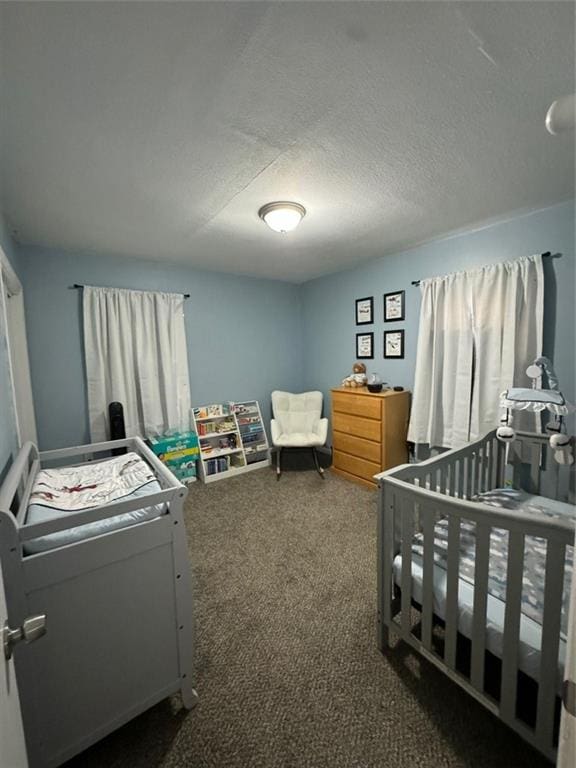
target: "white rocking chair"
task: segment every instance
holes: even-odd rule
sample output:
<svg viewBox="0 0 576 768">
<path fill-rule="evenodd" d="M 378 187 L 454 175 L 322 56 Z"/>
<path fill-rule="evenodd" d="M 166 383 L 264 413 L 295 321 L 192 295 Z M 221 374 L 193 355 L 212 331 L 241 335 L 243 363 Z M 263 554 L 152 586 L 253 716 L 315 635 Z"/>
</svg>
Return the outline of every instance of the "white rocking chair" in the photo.
<svg viewBox="0 0 576 768">
<path fill-rule="evenodd" d="M 279 481 L 281 473 L 281 453 L 286 448 L 311 448 L 316 470 L 324 480 L 324 471 L 319 464 L 317 449 L 325 444 L 327 438 L 328 424 L 328 419 L 322 417 L 323 394 L 319 391 L 315 391 L 296 394 L 274 390 L 272 397 L 273 418 L 271 422 L 271 430 L 272 442 L 276 449 L 276 473 Z"/>
</svg>

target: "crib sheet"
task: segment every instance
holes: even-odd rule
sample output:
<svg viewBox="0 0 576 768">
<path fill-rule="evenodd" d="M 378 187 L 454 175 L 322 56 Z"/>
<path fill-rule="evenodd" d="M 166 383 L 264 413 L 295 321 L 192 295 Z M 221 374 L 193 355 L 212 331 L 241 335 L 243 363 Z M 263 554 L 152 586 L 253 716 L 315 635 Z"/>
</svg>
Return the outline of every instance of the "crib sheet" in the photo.
<svg viewBox="0 0 576 768">
<path fill-rule="evenodd" d="M 64 515 L 145 496 L 162 489 L 149 465 L 134 452 L 106 460 L 63 468 L 40 470 L 33 486 L 26 518 L 26 524 L 42 522 L 60 518 Z M 49 550 L 158 517 L 165 512 L 165 504 L 140 509 L 44 536 L 25 542 L 24 554 L 33 554 Z"/>
<path fill-rule="evenodd" d="M 540 625 L 522 613 L 520 623 L 518 663 L 520 670 L 538 682 L 540 673 L 540 656 L 542 629 Z M 505 602 L 488 594 L 487 599 L 486 630 L 485 641 L 486 649 L 496 656 L 502 658 L 505 609 Z M 462 579 L 458 581 L 458 631 L 467 638 L 471 638 L 473 621 L 474 587 Z M 445 619 L 447 576 L 445 569 L 435 565 L 433 575 L 433 611 L 441 619 Z M 423 567 L 422 559 L 415 555 L 412 559 L 412 595 L 414 600 L 421 604 L 422 600 Z M 559 645 L 559 656 L 557 682 L 558 691 L 561 687 L 566 654 L 566 641 L 561 637 Z M 402 558 L 399 554 L 393 561 L 394 580 L 397 585 L 401 587 Z"/>
<path fill-rule="evenodd" d="M 545 542 L 537 537 L 526 536 L 523 581 L 519 663 L 522 671 L 538 680 L 541 636 L 546 549 Z M 497 656 L 501 656 L 505 608 L 508 537 L 505 531 L 495 528 L 491 530 L 487 613 L 486 648 Z M 459 582 L 459 631 L 469 638 L 472 628 L 474 587 L 475 524 L 470 521 L 462 520 L 460 535 Z M 547 515 L 574 518 L 575 506 L 509 489 L 497 489 L 477 497 L 478 501 L 502 508 L 520 510 L 538 515 Z M 448 520 L 442 519 L 435 523 L 434 548 L 434 611 L 440 618 L 444 618 L 446 595 L 447 565 Z M 566 647 L 566 632 L 569 596 L 573 565 L 573 547 L 567 547 L 560 646 L 560 667 L 563 668 Z M 412 547 L 412 586 L 414 599 L 420 602 L 422 594 L 423 534 L 415 534 Z M 399 587 L 401 583 L 402 558 L 399 554 L 393 563 L 395 580 Z"/>
</svg>

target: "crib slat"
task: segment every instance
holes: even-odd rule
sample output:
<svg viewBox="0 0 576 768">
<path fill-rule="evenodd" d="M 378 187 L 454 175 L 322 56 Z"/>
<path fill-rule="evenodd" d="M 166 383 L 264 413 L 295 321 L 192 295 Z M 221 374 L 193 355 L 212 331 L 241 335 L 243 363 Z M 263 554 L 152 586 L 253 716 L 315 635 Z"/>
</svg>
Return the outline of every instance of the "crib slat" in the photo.
<svg viewBox="0 0 576 768">
<path fill-rule="evenodd" d="M 480 493 L 481 479 L 481 447 L 478 446 L 474 452 L 473 457 L 473 483 L 474 495 Z"/>
<path fill-rule="evenodd" d="M 456 663 L 456 652 L 458 621 L 458 595 L 460 528 L 460 518 L 455 515 L 450 515 L 448 526 L 447 582 L 445 620 L 445 653 L 444 658 L 445 662 L 450 669 L 455 669 Z"/>
<path fill-rule="evenodd" d="M 384 550 L 384 555 L 386 568 L 385 579 L 385 591 L 384 614 L 385 622 L 389 623 L 392 619 L 393 573 L 393 560 L 396 553 L 397 538 L 396 529 L 397 511 L 398 498 L 396 493 L 393 493 L 386 503 L 386 507 L 384 511 L 385 517 Z"/>
<path fill-rule="evenodd" d="M 507 577 L 506 602 L 503 643 L 500 712 L 503 720 L 510 722 L 515 720 L 517 684 L 519 632 L 521 613 L 522 582 L 524 554 L 524 534 L 520 532 L 510 531 L 508 546 Z"/>
<path fill-rule="evenodd" d="M 495 451 L 494 442 L 492 439 L 487 445 L 488 455 L 487 485 L 485 490 L 489 490 L 495 487 L 494 483 L 495 459 L 494 455 Z"/>
<path fill-rule="evenodd" d="M 548 461 L 546 474 L 551 476 L 551 493 L 549 494 L 551 498 L 559 499 L 562 498 L 561 493 L 561 485 L 560 466 L 558 462 L 554 461 Z"/>
<path fill-rule="evenodd" d="M 475 559 L 473 619 L 471 657 L 471 681 L 473 686 L 480 691 L 484 691 L 484 676 L 485 642 L 489 563 L 490 527 L 482 523 L 477 523 L 475 537 L 476 544 Z"/>
<path fill-rule="evenodd" d="M 446 468 L 444 464 L 441 464 L 440 468 L 438 472 L 438 492 L 445 495 L 446 485 Z"/>
<path fill-rule="evenodd" d="M 385 494 L 381 488 L 379 495 L 379 555 L 382 559 L 382 566 L 380 604 L 379 608 L 381 612 L 380 621 L 388 626 L 391 616 L 392 581 L 394 534 L 393 493 L 387 489 Z"/>
<path fill-rule="evenodd" d="M 458 494 L 459 498 L 463 499 L 465 494 L 464 485 L 464 466 L 465 458 L 463 457 L 458 460 Z"/>
<path fill-rule="evenodd" d="M 473 497 L 480 492 L 480 450 L 475 450 L 473 456 L 473 462 L 474 460 L 473 469 Z"/>
<path fill-rule="evenodd" d="M 425 648 L 430 651 L 432 650 L 433 595 L 434 538 L 434 528 L 435 516 L 433 510 L 428 507 L 424 507 L 422 520 L 424 557 L 423 562 L 422 611 L 422 622 L 421 639 Z"/>
<path fill-rule="evenodd" d="M 495 439 L 497 460 L 496 465 L 496 475 L 494 485 L 494 487 L 503 487 L 505 483 L 506 465 L 506 446 L 500 441 Z"/>
<path fill-rule="evenodd" d="M 553 744 L 553 738 L 558 657 L 565 561 L 565 544 L 549 539 L 547 543 L 544 606 L 542 625 L 542 641 L 537 709 L 536 734 L 541 745 L 549 749 Z"/>
<path fill-rule="evenodd" d="M 517 442 L 517 441 L 507 444 L 509 461 L 512 465 L 512 483 L 515 488 L 523 487 L 522 476 L 522 463 Z"/>
<path fill-rule="evenodd" d="M 453 497 L 457 496 L 457 459 L 453 459 L 455 460 L 451 461 L 448 469 L 449 495 Z"/>
<path fill-rule="evenodd" d="M 494 442 L 495 448 L 495 455 L 496 459 L 495 464 L 495 472 L 494 487 L 503 487 L 505 479 L 505 447 L 501 441 L 495 438 Z"/>
<path fill-rule="evenodd" d="M 455 461 L 450 464 L 450 495 L 454 497 L 458 496 L 458 472 L 457 470 L 458 460 Z"/>
<path fill-rule="evenodd" d="M 473 496 L 472 492 L 473 474 L 472 467 L 473 469 L 473 455 L 471 451 L 465 458 L 465 467 L 466 485 L 465 490 L 466 498 L 469 499 Z"/>
<path fill-rule="evenodd" d="M 411 630 L 411 610 L 412 564 L 412 541 L 414 530 L 411 503 L 409 498 L 401 497 L 400 505 L 402 518 L 402 562 L 401 585 L 401 617 L 402 629 L 405 634 L 409 634 Z"/>
<path fill-rule="evenodd" d="M 530 476 L 531 486 L 530 493 L 539 494 L 540 477 L 541 447 L 539 443 L 533 443 L 531 446 L 531 457 Z"/>
<path fill-rule="evenodd" d="M 481 469 L 481 492 L 485 492 L 487 490 L 488 482 L 488 443 L 483 443 L 481 447 L 481 454 L 482 458 Z"/>
</svg>

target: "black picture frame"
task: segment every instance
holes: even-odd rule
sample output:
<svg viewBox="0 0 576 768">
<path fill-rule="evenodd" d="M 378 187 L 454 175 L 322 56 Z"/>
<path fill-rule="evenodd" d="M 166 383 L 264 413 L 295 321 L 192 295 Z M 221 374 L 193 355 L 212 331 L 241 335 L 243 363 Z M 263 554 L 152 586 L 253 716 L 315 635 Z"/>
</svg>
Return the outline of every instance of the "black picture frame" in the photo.
<svg viewBox="0 0 576 768">
<path fill-rule="evenodd" d="M 383 356 L 387 359 L 404 359 L 405 353 L 405 333 L 403 329 L 399 330 L 394 330 L 384 331 L 383 338 Z M 399 344 L 399 354 L 387 354 L 388 338 L 392 336 L 398 336 Z"/>
<path fill-rule="evenodd" d="M 356 333 L 356 359 L 361 360 L 374 359 L 374 332 L 369 332 L 365 333 Z M 360 354 L 360 339 L 363 337 L 370 337 L 370 354 Z"/>
<path fill-rule="evenodd" d="M 405 290 L 396 291 L 383 294 L 384 322 L 399 322 L 405 320 Z M 398 296 L 400 300 L 400 315 L 388 316 L 388 301 Z"/>
<path fill-rule="evenodd" d="M 356 325 L 368 325 L 374 323 L 374 302 L 373 297 L 366 297 L 355 300 L 355 321 Z M 358 320 L 360 304 L 369 303 L 369 311 L 370 319 L 364 320 Z"/>
</svg>

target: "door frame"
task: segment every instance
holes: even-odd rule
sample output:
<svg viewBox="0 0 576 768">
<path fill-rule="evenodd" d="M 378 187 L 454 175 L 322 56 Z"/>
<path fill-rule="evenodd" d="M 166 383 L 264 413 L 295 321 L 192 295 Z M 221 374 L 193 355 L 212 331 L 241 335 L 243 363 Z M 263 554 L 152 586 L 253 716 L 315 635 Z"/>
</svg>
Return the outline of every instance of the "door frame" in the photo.
<svg viewBox="0 0 576 768">
<path fill-rule="evenodd" d="M 18 447 L 29 440 L 37 444 L 37 433 L 31 383 L 23 298 L 23 287 L 7 256 L 0 245 L 0 305 L 6 330 L 6 335 L 9 363 L 9 372 L 12 398 L 16 427 Z M 18 368 L 18 392 L 16 388 L 16 361 L 19 361 Z M 17 334 L 13 330 L 19 325 Z M 18 302 L 11 305 L 11 301 Z"/>
</svg>

